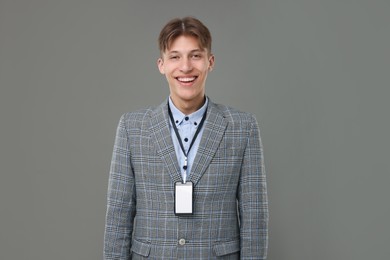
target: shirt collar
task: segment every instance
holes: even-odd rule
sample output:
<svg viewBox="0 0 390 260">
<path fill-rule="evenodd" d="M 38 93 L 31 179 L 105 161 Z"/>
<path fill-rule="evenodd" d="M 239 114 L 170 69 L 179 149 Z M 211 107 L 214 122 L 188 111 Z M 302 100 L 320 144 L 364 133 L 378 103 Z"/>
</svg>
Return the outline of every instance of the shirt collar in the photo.
<svg viewBox="0 0 390 260">
<path fill-rule="evenodd" d="M 205 112 L 208 105 L 208 99 L 206 96 L 206 100 L 204 104 L 201 108 L 194 112 L 188 115 L 183 114 L 173 103 L 170 96 L 169 98 L 169 104 L 172 114 L 172 115 L 177 126 L 181 124 L 185 118 L 189 118 L 186 121 L 193 123 L 197 126 L 200 122 Z"/>
</svg>

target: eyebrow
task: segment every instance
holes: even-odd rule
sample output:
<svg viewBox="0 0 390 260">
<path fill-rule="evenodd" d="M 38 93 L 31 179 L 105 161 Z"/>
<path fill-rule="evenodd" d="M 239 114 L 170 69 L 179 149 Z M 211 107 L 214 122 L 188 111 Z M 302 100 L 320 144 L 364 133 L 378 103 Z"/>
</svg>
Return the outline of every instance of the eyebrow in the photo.
<svg viewBox="0 0 390 260">
<path fill-rule="evenodd" d="M 192 50 L 189 52 L 190 54 L 196 52 L 205 52 L 205 50 L 197 49 L 193 49 L 195 50 Z M 168 51 L 167 54 L 180 54 L 180 52 L 178 51 L 172 50 L 174 51 Z"/>
</svg>

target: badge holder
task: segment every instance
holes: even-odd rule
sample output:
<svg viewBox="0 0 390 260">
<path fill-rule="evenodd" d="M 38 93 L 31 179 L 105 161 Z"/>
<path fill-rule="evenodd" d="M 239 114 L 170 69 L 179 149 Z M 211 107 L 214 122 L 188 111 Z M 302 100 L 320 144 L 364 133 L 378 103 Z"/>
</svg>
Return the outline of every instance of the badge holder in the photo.
<svg viewBox="0 0 390 260">
<path fill-rule="evenodd" d="M 185 182 L 187 183 L 177 182 L 175 184 L 175 207 L 174 211 L 175 215 L 179 216 L 192 215 L 193 213 L 193 183 L 189 181 Z"/>
</svg>

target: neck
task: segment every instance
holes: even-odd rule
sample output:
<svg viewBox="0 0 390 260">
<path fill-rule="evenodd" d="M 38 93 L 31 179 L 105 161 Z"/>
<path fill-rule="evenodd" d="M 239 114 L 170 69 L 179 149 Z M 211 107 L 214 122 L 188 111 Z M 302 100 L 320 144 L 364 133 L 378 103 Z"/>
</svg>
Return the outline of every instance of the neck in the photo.
<svg viewBox="0 0 390 260">
<path fill-rule="evenodd" d="M 188 115 L 198 110 L 204 105 L 206 98 L 207 97 L 203 96 L 200 98 L 196 100 L 187 101 L 183 100 L 175 100 L 171 95 L 171 99 L 176 108 L 180 110 L 183 114 Z"/>
</svg>

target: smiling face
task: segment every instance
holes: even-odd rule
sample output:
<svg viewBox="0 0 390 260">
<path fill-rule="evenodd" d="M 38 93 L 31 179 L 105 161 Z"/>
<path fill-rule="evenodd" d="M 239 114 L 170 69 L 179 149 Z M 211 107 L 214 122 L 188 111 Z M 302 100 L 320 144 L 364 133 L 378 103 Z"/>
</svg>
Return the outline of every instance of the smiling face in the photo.
<svg viewBox="0 0 390 260">
<path fill-rule="evenodd" d="M 166 76 L 169 85 L 171 98 L 176 107 L 184 113 L 187 114 L 194 112 L 203 105 L 205 96 L 205 84 L 208 72 L 214 66 L 214 56 L 205 49 L 200 47 L 199 43 L 195 37 L 181 35 L 174 40 L 168 49 L 163 52 L 157 63 L 160 72 Z"/>
</svg>

